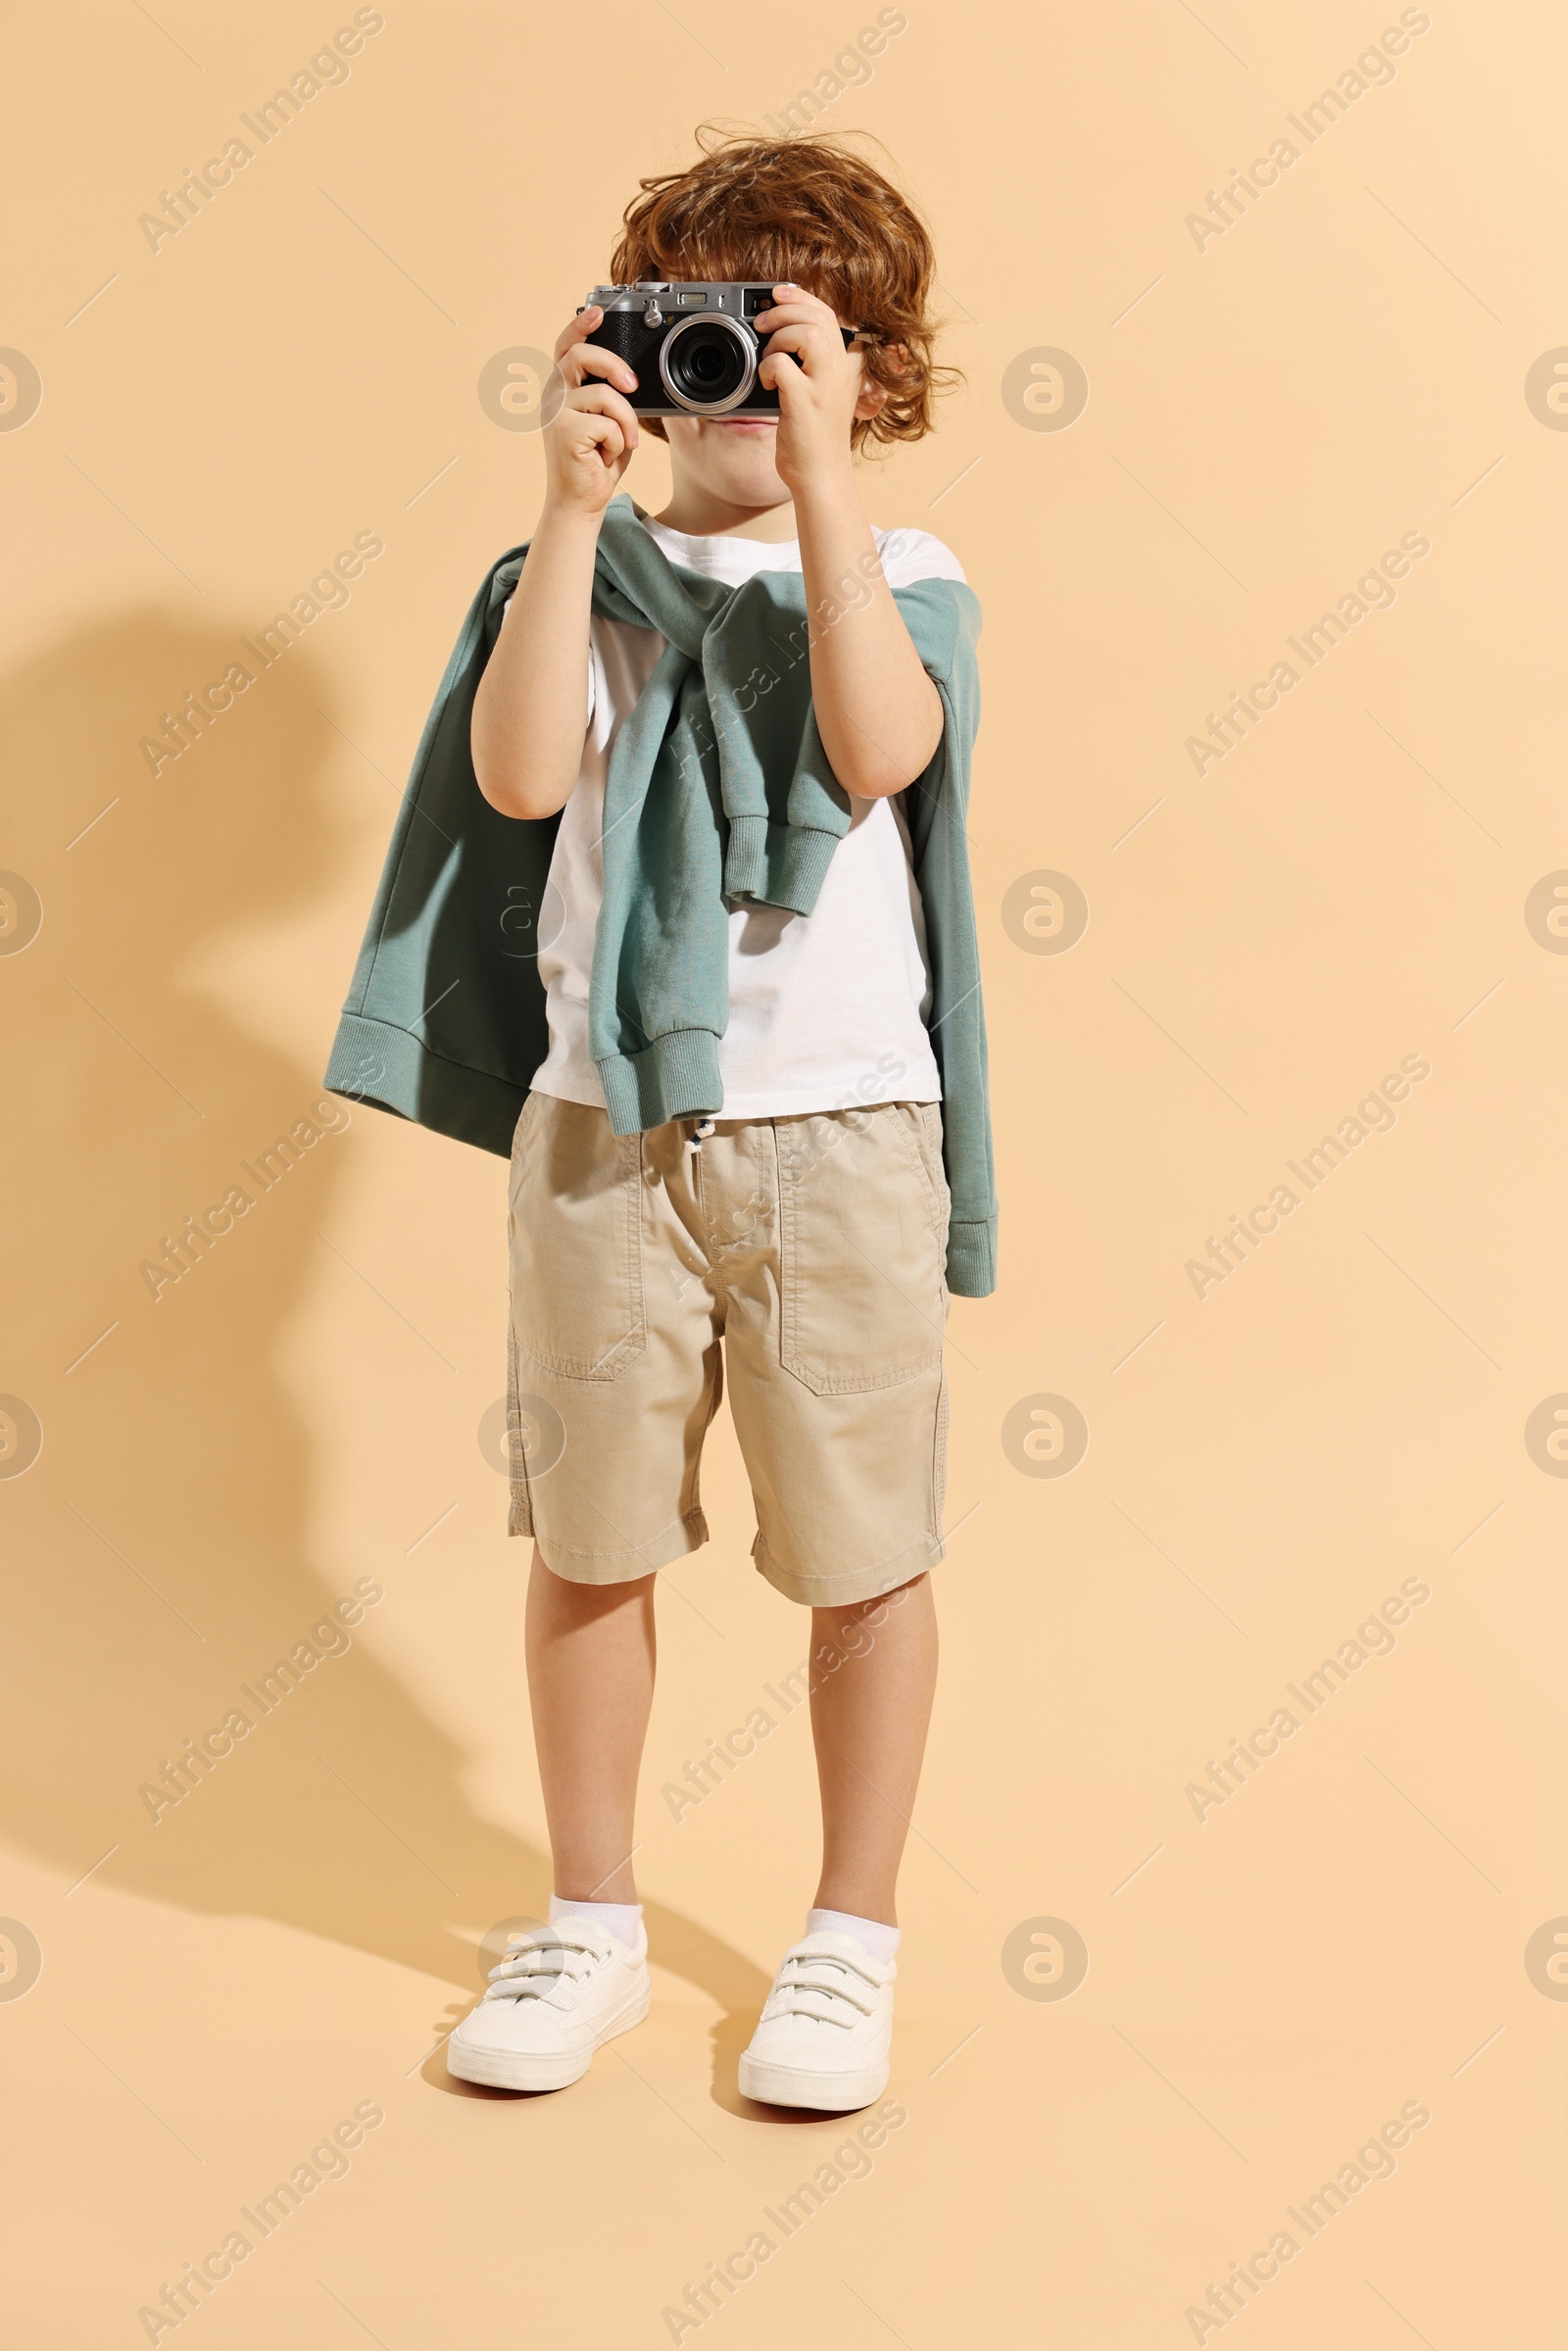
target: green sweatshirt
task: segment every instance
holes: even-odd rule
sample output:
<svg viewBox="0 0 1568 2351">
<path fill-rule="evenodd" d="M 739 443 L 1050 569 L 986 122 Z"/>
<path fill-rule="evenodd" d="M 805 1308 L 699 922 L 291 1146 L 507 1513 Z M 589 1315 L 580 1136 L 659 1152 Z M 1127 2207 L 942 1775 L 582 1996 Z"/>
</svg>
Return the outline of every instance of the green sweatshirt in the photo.
<svg viewBox="0 0 1568 2351">
<path fill-rule="evenodd" d="M 666 647 L 612 751 L 605 793 L 603 889 L 590 988 L 590 1040 L 614 1133 L 642 1132 L 674 1117 L 723 1113 L 718 1048 L 728 1020 L 728 903 L 758 903 L 808 915 L 851 810 L 824 755 L 811 705 L 804 580 L 800 573 L 761 571 L 736 589 L 673 565 L 619 494 L 601 523 L 593 596 L 594 613 L 659 631 Z M 326 1087 L 506 1155 L 531 1078 L 549 1050 L 538 931 L 559 817 L 523 821 L 499 814 L 477 789 L 468 741 L 473 697 L 527 553 L 524 545 L 496 563 L 473 601 L 422 734 L 324 1079 Z M 981 1297 L 995 1289 L 997 1221 L 978 955 L 964 831 L 971 748 L 978 722 L 978 601 L 963 583 L 932 578 L 893 591 L 913 642 L 943 701 L 944 737 L 930 764 L 904 795 L 932 978 L 931 1038 L 942 1080 L 946 1165 L 953 1203 L 947 1277 L 955 1294 Z"/>
</svg>

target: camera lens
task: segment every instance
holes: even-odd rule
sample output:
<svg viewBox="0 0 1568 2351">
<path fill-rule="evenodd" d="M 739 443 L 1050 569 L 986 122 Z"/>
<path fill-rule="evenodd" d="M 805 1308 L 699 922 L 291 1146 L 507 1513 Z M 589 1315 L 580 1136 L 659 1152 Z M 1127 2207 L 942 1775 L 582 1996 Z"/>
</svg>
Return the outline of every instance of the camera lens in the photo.
<svg viewBox="0 0 1568 2351">
<path fill-rule="evenodd" d="M 743 371 L 743 358 L 732 336 L 723 328 L 694 322 L 690 329 L 679 336 L 670 356 L 670 374 L 687 398 L 705 404 L 723 399 L 738 387 Z"/>
<path fill-rule="evenodd" d="M 665 337 L 660 352 L 660 369 L 666 390 L 676 406 L 689 412 L 720 414 L 743 401 L 755 380 L 758 347 L 755 335 L 737 321 L 711 315 L 679 321 Z"/>
</svg>

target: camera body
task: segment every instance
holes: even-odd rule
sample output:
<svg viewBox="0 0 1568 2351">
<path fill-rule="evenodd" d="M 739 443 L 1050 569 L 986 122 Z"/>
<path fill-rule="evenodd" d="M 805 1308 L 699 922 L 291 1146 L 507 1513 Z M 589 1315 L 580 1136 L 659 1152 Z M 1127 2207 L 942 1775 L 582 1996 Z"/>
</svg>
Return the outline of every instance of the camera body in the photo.
<svg viewBox="0 0 1568 2351">
<path fill-rule="evenodd" d="M 635 412 L 648 416 L 778 415 L 778 393 L 757 383 L 757 374 L 767 337 L 753 324 L 756 316 L 776 306 L 772 284 L 641 281 L 629 286 L 596 285 L 583 308 L 597 306 L 605 313 L 601 324 L 585 341 L 623 358 L 639 380 L 628 401 Z M 859 330 L 841 328 L 847 349 Z"/>
</svg>

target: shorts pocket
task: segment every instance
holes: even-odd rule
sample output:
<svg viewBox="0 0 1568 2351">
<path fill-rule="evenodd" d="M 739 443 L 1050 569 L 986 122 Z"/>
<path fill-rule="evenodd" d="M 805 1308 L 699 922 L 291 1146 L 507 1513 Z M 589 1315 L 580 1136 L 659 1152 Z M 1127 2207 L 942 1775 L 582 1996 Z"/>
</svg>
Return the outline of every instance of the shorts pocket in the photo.
<svg viewBox="0 0 1568 2351">
<path fill-rule="evenodd" d="M 779 1162 L 781 1357 L 785 1369 L 818 1395 L 864 1392 L 900 1385 L 940 1363 L 948 1299 L 945 1273 L 946 1186 L 938 1193 L 916 1135 L 919 1105 L 893 1102 L 868 1109 L 775 1121 Z"/>
<path fill-rule="evenodd" d="M 946 1175 L 942 1106 L 938 1102 L 894 1105 L 906 1115 L 900 1132 L 915 1153 L 927 1181 L 932 1209 L 945 1261 L 951 1215 L 951 1196 Z"/>
<path fill-rule="evenodd" d="M 642 1238 L 642 1137 L 614 1137 L 605 1110 L 530 1093 L 519 1117 L 513 1144 L 509 1217 L 513 1328 L 518 1354 L 563 1377 L 611 1382 L 646 1348 Z"/>
</svg>

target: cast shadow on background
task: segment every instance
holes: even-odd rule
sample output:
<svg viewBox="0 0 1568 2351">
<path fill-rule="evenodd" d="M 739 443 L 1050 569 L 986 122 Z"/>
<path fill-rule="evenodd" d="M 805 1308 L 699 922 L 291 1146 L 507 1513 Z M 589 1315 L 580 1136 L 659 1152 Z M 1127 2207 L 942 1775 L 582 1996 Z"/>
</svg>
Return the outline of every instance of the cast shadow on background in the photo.
<svg viewBox="0 0 1568 2351">
<path fill-rule="evenodd" d="M 138 743 L 240 656 L 239 633 L 137 609 L 67 638 L 12 673 L 0 689 L 9 854 L 42 901 L 43 925 L 24 952 L 0 958 L 14 1140 L 6 1278 L 12 1310 L 2 1388 L 25 1394 L 44 1426 L 43 1451 L 25 1478 L 0 1484 L 16 1540 L 6 1540 L 8 1641 L 0 1792 L 11 1831 L 61 1882 L 49 1935 L 73 1941 L 101 1930 L 92 1892 L 107 1888 L 210 1918 L 257 1917 L 417 1969 L 462 1990 L 431 2031 L 445 2032 L 480 1988 L 476 1938 L 496 1920 L 546 1909 L 548 1856 L 475 1810 L 464 1790 L 468 1757 L 378 1660 L 363 1634 L 265 1712 L 241 1695 L 327 1619 L 355 1579 L 313 1558 L 311 1494 L 324 1473 L 281 1364 L 321 1260 L 348 1163 L 339 1138 L 317 1142 L 155 1300 L 139 1268 L 322 1100 L 318 1073 L 266 1040 L 266 1007 L 243 1026 L 201 979 L 200 967 L 239 934 L 299 919 L 342 869 L 371 795 L 374 824 L 390 832 L 397 795 L 333 726 L 333 690 L 312 646 L 295 644 L 155 778 Z M 713 2096 L 741 2112 L 733 2063 L 768 1987 L 757 1966 L 693 1921 L 654 1902 L 648 1912 L 653 1959 L 696 1983 L 719 2004 Z M 236 1708 L 256 1719 L 155 1821 L 142 1789 Z M 424 2079 L 465 2095 L 434 2057 Z M 409 1561 L 386 1563 L 387 1608 Z M 454 1640 L 465 1634 L 460 1583 L 451 1613 Z M 344 941 L 345 984 L 358 939 Z"/>
</svg>

